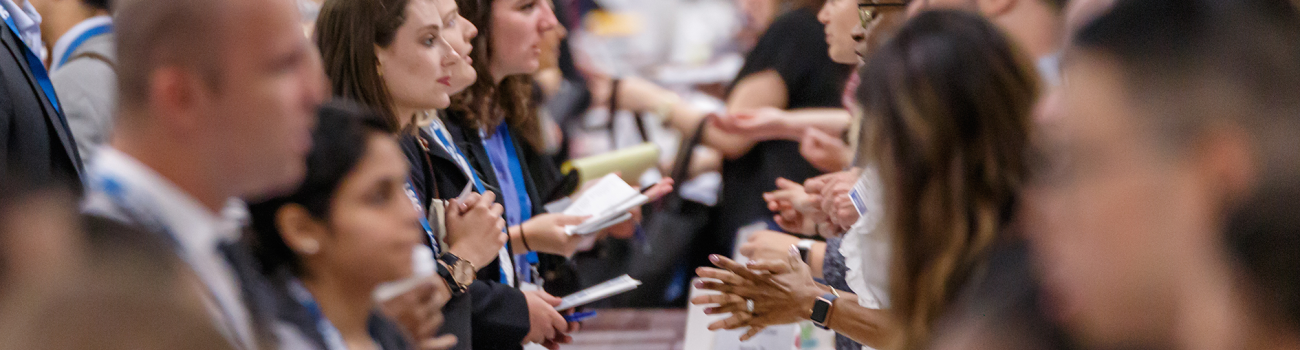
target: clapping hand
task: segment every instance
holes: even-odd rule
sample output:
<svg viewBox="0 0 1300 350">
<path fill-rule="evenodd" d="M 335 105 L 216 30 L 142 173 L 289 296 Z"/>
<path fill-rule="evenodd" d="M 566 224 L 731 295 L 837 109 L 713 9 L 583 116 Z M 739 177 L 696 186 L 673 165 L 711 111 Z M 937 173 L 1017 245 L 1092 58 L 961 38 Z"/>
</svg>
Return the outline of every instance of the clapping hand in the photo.
<svg viewBox="0 0 1300 350">
<path fill-rule="evenodd" d="M 696 271 L 700 277 L 712 278 L 718 281 L 701 281 L 696 284 L 697 288 L 718 291 L 722 294 L 698 296 L 690 301 L 694 304 L 700 305 L 717 304 L 705 310 L 705 314 L 720 314 L 731 313 L 729 317 L 709 325 L 709 330 L 749 328 L 741 338 L 742 342 L 751 338 L 768 326 L 793 323 L 809 318 L 813 303 L 823 292 L 811 275 L 810 268 L 802 262 L 795 247 L 791 246 L 785 259 L 752 261 L 747 267 L 720 255 L 711 255 L 710 259 L 718 268 L 701 267 Z"/>
</svg>

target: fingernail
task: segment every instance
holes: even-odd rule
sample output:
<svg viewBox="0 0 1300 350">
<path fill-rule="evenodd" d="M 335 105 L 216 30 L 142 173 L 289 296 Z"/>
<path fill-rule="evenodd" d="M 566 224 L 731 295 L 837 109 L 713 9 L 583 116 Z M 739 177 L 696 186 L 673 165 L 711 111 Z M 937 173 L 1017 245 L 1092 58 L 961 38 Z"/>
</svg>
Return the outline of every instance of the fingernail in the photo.
<svg viewBox="0 0 1300 350">
<path fill-rule="evenodd" d="M 704 284 L 703 281 L 698 281 L 695 283 L 695 287 L 700 288 L 704 288 Z"/>
<path fill-rule="evenodd" d="M 799 255 L 799 251 L 797 247 L 795 245 L 791 245 L 789 249 L 789 251 L 793 256 L 797 256 Z"/>
<path fill-rule="evenodd" d="M 716 263 L 720 261 L 720 256 L 716 254 L 712 254 L 709 256 L 709 260 L 712 262 Z"/>
<path fill-rule="evenodd" d="M 712 314 L 713 313 L 718 309 L 714 307 L 709 307 L 711 308 L 706 308 L 704 312 L 708 314 Z"/>
</svg>

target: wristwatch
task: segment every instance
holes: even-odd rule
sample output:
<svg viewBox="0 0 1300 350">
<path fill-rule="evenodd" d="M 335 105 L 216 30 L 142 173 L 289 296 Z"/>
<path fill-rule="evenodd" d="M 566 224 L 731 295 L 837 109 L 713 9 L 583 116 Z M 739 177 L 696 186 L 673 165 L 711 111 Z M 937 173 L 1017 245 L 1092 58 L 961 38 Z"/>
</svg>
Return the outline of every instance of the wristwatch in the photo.
<svg viewBox="0 0 1300 350">
<path fill-rule="evenodd" d="M 447 281 L 453 296 L 458 296 L 464 293 L 475 278 L 475 267 L 469 261 L 461 259 L 457 256 L 448 252 L 439 256 L 438 262 L 443 268 L 439 270 L 439 275 Z"/>
<path fill-rule="evenodd" d="M 838 299 L 838 294 L 833 287 L 831 289 L 832 293 L 827 293 L 820 296 L 814 302 L 810 319 L 817 327 L 826 330 L 830 329 L 827 325 L 830 318 L 834 301 Z"/>
<path fill-rule="evenodd" d="M 795 245 L 799 252 L 801 259 L 804 263 L 808 263 L 809 255 L 810 257 L 810 250 L 816 241 L 809 239 L 803 239 L 799 241 Z"/>
</svg>

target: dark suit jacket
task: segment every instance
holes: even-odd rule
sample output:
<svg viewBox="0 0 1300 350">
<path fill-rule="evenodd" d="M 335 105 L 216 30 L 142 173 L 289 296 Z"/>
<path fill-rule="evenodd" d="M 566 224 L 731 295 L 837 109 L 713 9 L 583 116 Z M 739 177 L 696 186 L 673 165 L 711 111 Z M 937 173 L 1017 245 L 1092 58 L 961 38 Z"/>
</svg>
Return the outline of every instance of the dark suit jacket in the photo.
<svg viewBox="0 0 1300 350">
<path fill-rule="evenodd" d="M 7 28 L 0 28 L 0 177 L 11 175 L 34 179 L 50 179 L 64 183 L 76 193 L 80 194 L 83 190 L 81 179 L 82 165 L 75 141 L 62 114 L 54 108 L 38 83 L 26 59 L 24 44 Z"/>
<path fill-rule="evenodd" d="M 514 137 L 513 144 L 519 157 L 520 166 L 525 175 L 524 183 L 532 205 L 532 217 L 546 213 L 544 205 L 553 199 L 547 198 L 560 183 L 563 177 L 551 158 L 540 153 L 519 137 Z M 495 172 L 477 129 L 467 126 L 462 114 L 448 111 L 449 128 L 459 147 L 466 154 L 467 160 L 476 170 L 488 187 L 499 188 Z M 575 267 L 566 257 L 549 254 L 540 253 L 538 269 L 545 281 L 544 288 L 550 294 L 561 297 L 576 292 L 580 289 Z M 504 198 L 497 196 L 497 202 L 501 204 Z M 512 129 L 513 134 L 519 133 Z"/>
<path fill-rule="evenodd" d="M 497 260 L 480 269 L 477 278 L 466 294 L 450 300 L 443 310 L 446 321 L 441 333 L 456 335 L 460 341 L 455 349 L 511 349 L 518 348 L 531 327 L 526 300 L 520 291 L 500 282 L 500 265 Z M 412 188 L 419 194 L 425 208 L 429 206 L 431 198 L 444 199 L 455 198 L 470 181 L 456 164 L 451 155 L 446 152 L 423 130 L 417 135 L 404 135 L 400 142 L 411 165 L 411 176 Z M 460 132 L 455 126 L 448 125 L 449 131 L 454 135 Z M 428 145 L 427 149 L 420 144 L 421 139 Z M 493 185 L 488 190 L 496 190 Z"/>
</svg>

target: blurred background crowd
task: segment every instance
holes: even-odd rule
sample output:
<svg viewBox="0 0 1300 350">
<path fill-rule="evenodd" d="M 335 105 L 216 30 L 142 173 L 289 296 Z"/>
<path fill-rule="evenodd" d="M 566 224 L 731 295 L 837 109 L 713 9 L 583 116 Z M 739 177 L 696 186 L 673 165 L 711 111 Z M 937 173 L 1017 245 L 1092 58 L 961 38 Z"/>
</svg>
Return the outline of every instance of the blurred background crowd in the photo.
<svg viewBox="0 0 1300 350">
<path fill-rule="evenodd" d="M 0 197 L 0 349 L 560 349 L 572 342 L 589 310 L 704 307 L 710 330 L 739 330 L 746 340 L 772 327 L 806 321 L 835 333 L 835 349 L 1300 349 L 1300 51 L 1300 3 L 1285 0 L 0 0 Z M 573 233 L 593 218 L 564 208 L 598 193 L 580 160 L 641 154 L 652 153 L 644 166 L 608 171 L 647 199 L 593 232 Z M 636 290 L 560 311 L 560 298 L 624 275 L 642 282 Z"/>
</svg>

